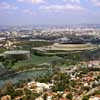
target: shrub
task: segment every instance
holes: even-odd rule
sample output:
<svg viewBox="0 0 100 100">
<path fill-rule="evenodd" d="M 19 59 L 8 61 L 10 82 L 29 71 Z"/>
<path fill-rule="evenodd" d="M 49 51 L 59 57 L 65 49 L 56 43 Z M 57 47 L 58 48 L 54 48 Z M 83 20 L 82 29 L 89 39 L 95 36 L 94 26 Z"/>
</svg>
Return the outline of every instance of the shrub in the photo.
<svg viewBox="0 0 100 100">
<path fill-rule="evenodd" d="M 82 100 L 89 100 L 89 96 L 84 96 Z"/>
<path fill-rule="evenodd" d="M 70 100 L 72 100 L 73 96 L 71 93 L 67 95 L 66 98 Z"/>
</svg>

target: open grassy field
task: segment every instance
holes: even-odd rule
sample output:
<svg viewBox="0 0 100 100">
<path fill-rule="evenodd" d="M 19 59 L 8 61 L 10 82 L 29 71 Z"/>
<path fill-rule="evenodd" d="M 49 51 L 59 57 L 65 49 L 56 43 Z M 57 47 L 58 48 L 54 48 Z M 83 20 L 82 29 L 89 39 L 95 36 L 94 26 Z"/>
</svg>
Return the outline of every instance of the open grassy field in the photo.
<svg viewBox="0 0 100 100">
<path fill-rule="evenodd" d="M 40 56 L 32 55 L 32 58 L 30 60 L 20 61 L 14 64 L 15 65 L 11 67 L 16 70 L 21 70 L 31 68 L 29 67 L 34 68 L 35 67 L 36 69 L 36 67 L 41 65 L 44 64 L 48 64 L 50 62 L 60 59 L 60 57 L 54 56 L 50 57 L 46 56 Z M 42 66 L 41 68 L 43 68 Z"/>
</svg>

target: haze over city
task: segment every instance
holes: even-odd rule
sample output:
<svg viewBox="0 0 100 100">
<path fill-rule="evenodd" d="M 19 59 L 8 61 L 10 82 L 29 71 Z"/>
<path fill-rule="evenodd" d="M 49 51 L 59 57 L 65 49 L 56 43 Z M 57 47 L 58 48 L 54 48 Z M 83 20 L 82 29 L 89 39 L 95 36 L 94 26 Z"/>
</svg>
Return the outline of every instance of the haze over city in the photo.
<svg viewBox="0 0 100 100">
<path fill-rule="evenodd" d="M 90 24 L 99 24 L 100 22 L 99 20 L 100 16 L 100 0 L 0 0 L 0 25 L 17 25 L 34 24 L 47 24 L 56 25 L 73 24 L 81 24 L 85 23 Z"/>
</svg>

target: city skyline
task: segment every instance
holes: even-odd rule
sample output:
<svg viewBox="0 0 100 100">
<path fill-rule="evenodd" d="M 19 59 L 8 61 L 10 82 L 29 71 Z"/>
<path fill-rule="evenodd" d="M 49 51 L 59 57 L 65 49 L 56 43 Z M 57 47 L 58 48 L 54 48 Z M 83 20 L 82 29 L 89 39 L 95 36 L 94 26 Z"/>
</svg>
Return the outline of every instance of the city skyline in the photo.
<svg viewBox="0 0 100 100">
<path fill-rule="evenodd" d="M 73 24 L 87 23 L 94 24 L 99 24 L 100 22 L 99 20 L 100 16 L 100 0 L 0 0 L 0 25 L 19 25 L 36 24 L 47 24 L 56 25 Z"/>
</svg>

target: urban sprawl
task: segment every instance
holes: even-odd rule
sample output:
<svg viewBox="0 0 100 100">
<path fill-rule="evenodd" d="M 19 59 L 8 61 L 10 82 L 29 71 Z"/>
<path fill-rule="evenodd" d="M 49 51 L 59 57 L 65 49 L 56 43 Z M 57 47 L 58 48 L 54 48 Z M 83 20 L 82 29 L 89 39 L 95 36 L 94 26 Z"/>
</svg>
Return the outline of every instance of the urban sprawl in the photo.
<svg viewBox="0 0 100 100">
<path fill-rule="evenodd" d="M 0 26 L 0 100 L 100 100 L 100 30 L 99 25 L 87 24 L 89 25 L 73 25 L 59 26 L 59 27 L 55 25 L 51 27 L 52 26 L 31 26 L 33 25 L 25 26 Z"/>
</svg>

